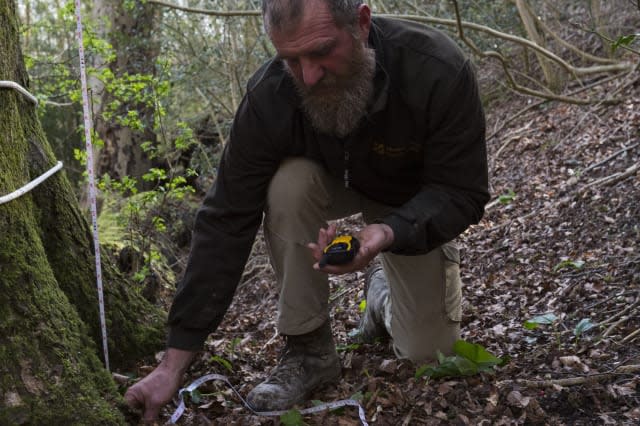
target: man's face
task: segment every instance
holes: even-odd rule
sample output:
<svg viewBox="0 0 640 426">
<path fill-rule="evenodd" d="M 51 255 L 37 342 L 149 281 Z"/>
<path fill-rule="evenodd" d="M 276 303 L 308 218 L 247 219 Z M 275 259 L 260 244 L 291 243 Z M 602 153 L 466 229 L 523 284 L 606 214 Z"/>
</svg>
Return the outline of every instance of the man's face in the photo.
<svg viewBox="0 0 640 426">
<path fill-rule="evenodd" d="M 306 4 L 302 19 L 296 27 L 285 31 L 272 31 L 271 38 L 275 48 L 282 59 L 302 98 L 304 110 L 314 126 L 319 130 L 326 133 L 344 136 L 354 130 L 365 113 L 367 105 L 373 93 L 373 77 L 375 70 L 375 58 L 374 51 L 365 47 L 369 26 L 368 7 L 364 12 L 358 9 L 359 21 L 354 28 L 339 28 L 323 0 L 309 0 Z M 367 15 L 360 17 L 362 13 Z"/>
</svg>

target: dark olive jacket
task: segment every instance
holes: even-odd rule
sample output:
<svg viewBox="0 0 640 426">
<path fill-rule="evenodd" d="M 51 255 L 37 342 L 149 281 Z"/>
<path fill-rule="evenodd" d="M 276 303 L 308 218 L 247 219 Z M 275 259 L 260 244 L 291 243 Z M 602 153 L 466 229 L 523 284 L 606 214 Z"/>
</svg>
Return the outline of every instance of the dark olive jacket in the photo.
<svg viewBox="0 0 640 426">
<path fill-rule="evenodd" d="M 281 61 L 276 58 L 262 66 L 250 80 L 232 127 L 231 136 L 220 163 L 216 180 L 197 215 L 190 257 L 185 274 L 176 294 L 169 316 L 169 346 L 189 350 L 200 350 L 207 335 L 219 325 L 230 304 L 263 216 L 268 184 L 284 158 L 294 156 L 306 157 L 316 161 L 351 188 L 379 202 L 396 207 L 391 215 L 379 219 L 394 230 L 393 253 L 407 255 L 423 254 L 454 238 L 480 220 L 489 197 L 488 190 L 484 116 L 472 65 L 453 42 L 441 32 L 416 24 L 390 19 L 374 18 L 368 44 L 375 49 L 377 63 L 374 101 L 358 129 L 344 139 L 318 133 L 304 117 L 296 90 Z"/>
</svg>

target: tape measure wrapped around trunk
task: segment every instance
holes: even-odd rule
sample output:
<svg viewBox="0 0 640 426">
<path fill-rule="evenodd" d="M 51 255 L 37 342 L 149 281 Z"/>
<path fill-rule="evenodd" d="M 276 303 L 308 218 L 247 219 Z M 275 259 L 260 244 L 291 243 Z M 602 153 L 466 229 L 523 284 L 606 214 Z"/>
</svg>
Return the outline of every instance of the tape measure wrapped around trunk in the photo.
<svg viewBox="0 0 640 426">
<path fill-rule="evenodd" d="M 350 235 L 340 235 L 335 238 L 323 249 L 323 253 L 319 263 L 320 269 L 327 265 L 339 265 L 351 262 L 359 251 L 360 245 L 358 239 Z"/>
</svg>

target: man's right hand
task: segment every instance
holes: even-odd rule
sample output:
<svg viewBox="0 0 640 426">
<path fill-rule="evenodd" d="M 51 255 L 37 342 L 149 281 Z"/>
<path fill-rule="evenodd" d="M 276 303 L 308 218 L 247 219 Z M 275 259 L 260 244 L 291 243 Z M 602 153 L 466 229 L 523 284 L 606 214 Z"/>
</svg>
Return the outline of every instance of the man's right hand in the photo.
<svg viewBox="0 0 640 426">
<path fill-rule="evenodd" d="M 173 348 L 168 348 L 162 361 L 151 373 L 128 389 L 124 395 L 124 399 L 130 407 L 137 409 L 142 409 L 143 413 L 142 421 L 148 422 L 157 420 L 162 407 L 172 399 L 176 394 L 180 386 L 184 373 L 190 364 L 195 354 L 195 352 L 181 350 Z"/>
</svg>

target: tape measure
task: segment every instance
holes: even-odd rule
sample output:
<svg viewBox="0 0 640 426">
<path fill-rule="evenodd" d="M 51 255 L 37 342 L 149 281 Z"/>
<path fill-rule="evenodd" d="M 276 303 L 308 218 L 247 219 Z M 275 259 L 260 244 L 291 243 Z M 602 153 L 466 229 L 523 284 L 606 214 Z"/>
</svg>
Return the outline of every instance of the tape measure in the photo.
<svg viewBox="0 0 640 426">
<path fill-rule="evenodd" d="M 184 393 L 188 394 L 196 389 L 201 385 L 206 382 L 214 380 L 224 382 L 236 395 L 241 401 L 243 405 L 247 408 L 254 414 L 260 416 L 267 416 L 274 417 L 286 414 L 289 410 L 270 411 L 262 412 L 254 410 L 231 383 L 227 377 L 219 374 L 208 374 L 197 379 L 185 388 L 179 390 L 178 394 L 179 402 L 178 406 L 168 422 L 174 425 L 184 413 L 186 406 L 184 400 Z M 317 413 L 328 410 L 333 410 L 344 407 L 349 406 L 357 407 L 360 421 L 363 426 L 368 426 L 365 411 L 358 401 L 350 399 L 336 401 L 323 403 L 310 408 L 298 410 L 300 414 L 305 415 Z"/>
<path fill-rule="evenodd" d="M 78 46 L 80 69 L 81 88 L 83 104 L 83 116 L 85 139 L 85 147 L 87 155 L 87 165 L 89 193 L 89 200 L 92 222 L 92 230 L 95 255 L 96 283 L 98 295 L 99 313 L 105 366 L 107 371 L 110 371 L 108 345 L 104 303 L 99 236 L 98 234 L 97 217 L 96 189 L 95 180 L 93 150 L 91 139 L 92 125 L 90 115 L 84 50 L 83 33 L 83 28 L 81 14 L 81 4 L 80 0 L 75 0 L 76 28 L 76 34 L 78 41 Z"/>
<path fill-rule="evenodd" d="M 360 246 L 358 239 L 350 235 L 340 235 L 335 238 L 323 249 L 323 253 L 319 263 L 320 269 L 327 265 L 340 265 L 348 263 L 352 261 L 358 253 Z"/>
</svg>

